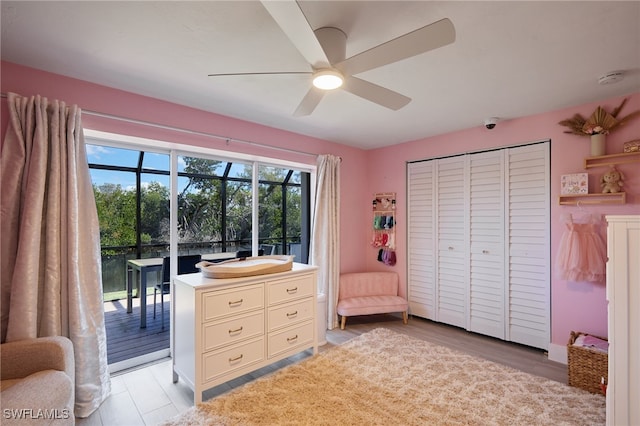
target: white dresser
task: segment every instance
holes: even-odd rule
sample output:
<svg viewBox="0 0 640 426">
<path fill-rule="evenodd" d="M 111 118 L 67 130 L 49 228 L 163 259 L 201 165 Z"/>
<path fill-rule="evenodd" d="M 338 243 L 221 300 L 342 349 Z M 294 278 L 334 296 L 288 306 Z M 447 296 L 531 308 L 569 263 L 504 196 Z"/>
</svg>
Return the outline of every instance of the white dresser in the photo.
<svg viewBox="0 0 640 426">
<path fill-rule="evenodd" d="M 606 216 L 607 224 L 607 259 L 606 279 L 608 307 L 608 339 L 610 343 L 608 358 L 608 384 L 606 400 L 607 410 L 606 425 L 640 425 L 640 256 L 640 215 Z"/>
<path fill-rule="evenodd" d="M 202 402 L 203 391 L 297 353 L 312 348 L 315 355 L 318 347 L 316 320 L 316 267 L 295 263 L 291 271 L 250 277 L 230 279 L 211 279 L 203 277 L 201 273 L 181 275 L 174 280 L 174 323 L 172 329 L 173 355 L 173 379 L 175 383 L 180 377 L 194 392 L 195 404 Z"/>
</svg>

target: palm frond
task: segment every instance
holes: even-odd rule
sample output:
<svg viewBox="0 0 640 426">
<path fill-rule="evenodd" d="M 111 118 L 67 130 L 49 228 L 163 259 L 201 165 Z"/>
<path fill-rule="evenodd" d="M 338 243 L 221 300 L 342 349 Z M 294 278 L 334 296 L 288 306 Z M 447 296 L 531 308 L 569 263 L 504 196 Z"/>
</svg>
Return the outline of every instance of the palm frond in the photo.
<svg viewBox="0 0 640 426">
<path fill-rule="evenodd" d="M 598 126 L 602 127 L 605 130 L 609 130 L 617 124 L 616 118 L 611 114 L 606 111 L 599 105 L 597 108 L 588 120 L 584 123 L 584 128 L 591 126 L 593 127 Z"/>
</svg>

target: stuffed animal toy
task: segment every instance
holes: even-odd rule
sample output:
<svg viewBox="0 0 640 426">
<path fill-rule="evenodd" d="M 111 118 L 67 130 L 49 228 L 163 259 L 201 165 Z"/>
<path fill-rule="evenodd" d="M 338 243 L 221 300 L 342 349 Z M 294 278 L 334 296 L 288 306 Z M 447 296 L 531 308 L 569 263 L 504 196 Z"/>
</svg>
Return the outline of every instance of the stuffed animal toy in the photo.
<svg viewBox="0 0 640 426">
<path fill-rule="evenodd" d="M 623 181 L 623 176 L 616 168 L 611 168 L 608 172 L 604 174 L 601 180 L 602 193 L 617 193 L 622 191 Z"/>
</svg>

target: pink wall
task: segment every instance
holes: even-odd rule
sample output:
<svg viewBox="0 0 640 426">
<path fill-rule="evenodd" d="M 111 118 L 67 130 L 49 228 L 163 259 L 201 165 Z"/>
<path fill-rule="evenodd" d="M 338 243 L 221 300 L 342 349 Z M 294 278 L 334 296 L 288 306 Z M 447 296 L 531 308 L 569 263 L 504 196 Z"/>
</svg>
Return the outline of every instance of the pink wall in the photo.
<svg viewBox="0 0 640 426">
<path fill-rule="evenodd" d="M 589 138 L 562 133 L 567 129 L 556 123 L 577 113 L 588 117 L 599 104 L 609 111 L 618 106 L 623 98 L 616 98 L 599 102 L 523 118 L 502 121 L 492 130 L 486 130 L 481 123 L 475 128 L 387 147 L 367 152 L 368 193 L 392 191 L 397 193 L 397 253 L 398 263 L 393 268 L 406 281 L 406 162 L 410 161 L 544 140 L 551 140 L 551 249 L 552 268 L 563 228 L 558 216 L 562 213 L 580 212 L 577 207 L 558 205 L 560 175 L 583 172 L 583 158 L 589 155 Z M 572 330 L 588 332 L 607 337 L 607 313 L 604 284 L 566 282 L 552 277 L 551 299 L 552 343 L 565 345 Z M 626 205 L 602 205 L 582 207 L 584 211 L 601 214 L 640 214 L 640 168 L 636 163 L 618 166 L 625 176 Z M 607 153 L 621 153 L 624 141 L 636 139 L 640 136 L 640 118 L 636 118 L 626 126 L 608 136 Z M 630 96 L 619 117 L 640 109 L 640 92 Z M 384 270 L 390 268 L 376 261 L 376 250 L 370 247 L 366 265 L 372 270 Z M 600 177 L 607 169 L 590 169 L 590 192 L 597 192 Z M 368 205 L 361 209 L 363 215 L 371 210 Z"/>
<path fill-rule="evenodd" d="M 352 214 L 363 204 L 362 188 L 366 187 L 366 158 L 363 150 L 198 110 L 179 105 L 45 72 L 2 61 L 1 66 L 1 93 L 15 92 L 26 97 L 38 94 L 51 100 L 56 99 L 64 101 L 69 105 L 76 104 L 86 111 L 91 111 L 207 133 L 315 154 L 334 154 L 342 157 L 341 176 L 342 180 L 341 197 L 342 208 L 341 221 L 341 252 L 346 254 L 341 261 L 341 268 L 348 271 L 364 269 L 366 256 L 362 249 L 362 241 L 366 239 L 366 230 L 359 216 Z M 223 140 L 154 128 L 83 114 L 83 128 L 180 143 L 195 145 L 233 152 L 240 152 L 315 165 L 315 157 L 268 149 L 232 142 L 227 146 Z M 6 98 L 1 103 L 1 135 L 5 134 L 8 116 Z"/>
<path fill-rule="evenodd" d="M 576 207 L 558 206 L 560 175 L 583 172 L 583 158 L 589 154 L 589 139 L 566 134 L 556 123 L 577 113 L 588 116 L 599 103 L 609 110 L 618 105 L 622 97 L 524 118 L 502 121 L 490 132 L 480 124 L 475 128 L 370 151 L 365 151 L 326 141 L 279 130 L 93 84 L 3 62 L 1 89 L 4 94 L 11 91 L 26 96 L 37 94 L 79 105 L 82 109 L 245 140 L 318 154 L 329 153 L 342 156 L 341 221 L 341 271 L 346 272 L 365 270 L 396 270 L 406 282 L 406 161 L 551 139 L 551 177 L 552 213 L 551 243 L 553 260 L 563 229 L 558 219 L 561 213 L 578 211 Z M 565 344 L 572 329 L 607 336 L 606 304 L 603 284 L 570 283 L 553 278 L 552 283 L 551 311 L 552 315 L 552 343 Z M 240 152 L 262 155 L 310 164 L 314 164 L 315 158 L 231 143 L 228 147 L 223 141 L 84 115 L 83 120 L 85 128 Z M 392 268 L 376 262 L 376 250 L 370 246 L 371 199 L 374 192 L 397 192 L 397 218 L 396 239 L 398 263 Z M 583 207 L 587 211 L 602 214 L 640 214 L 640 175 L 637 164 L 618 166 L 626 176 L 627 204 L 623 206 L 602 205 Z M 638 138 L 640 134 L 640 118 L 608 137 L 608 152 L 622 152 L 622 142 Z M 640 92 L 630 97 L 621 115 L 640 109 Z M 0 102 L 3 136 L 7 125 L 6 101 Z M 601 169 L 593 169 L 591 187 L 595 189 Z"/>
</svg>

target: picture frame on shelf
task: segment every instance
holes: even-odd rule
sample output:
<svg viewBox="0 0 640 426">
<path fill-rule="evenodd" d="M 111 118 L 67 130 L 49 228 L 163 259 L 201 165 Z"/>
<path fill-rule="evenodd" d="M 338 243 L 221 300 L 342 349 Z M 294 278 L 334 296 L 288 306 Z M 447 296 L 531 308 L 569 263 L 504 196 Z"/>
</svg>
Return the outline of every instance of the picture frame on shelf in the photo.
<svg viewBox="0 0 640 426">
<path fill-rule="evenodd" d="M 588 194 L 588 173 L 577 173 L 573 174 L 561 175 L 561 195 L 573 195 Z"/>
<path fill-rule="evenodd" d="M 624 143 L 623 146 L 623 153 L 627 153 L 640 152 L 640 139 L 636 139 Z"/>
</svg>

